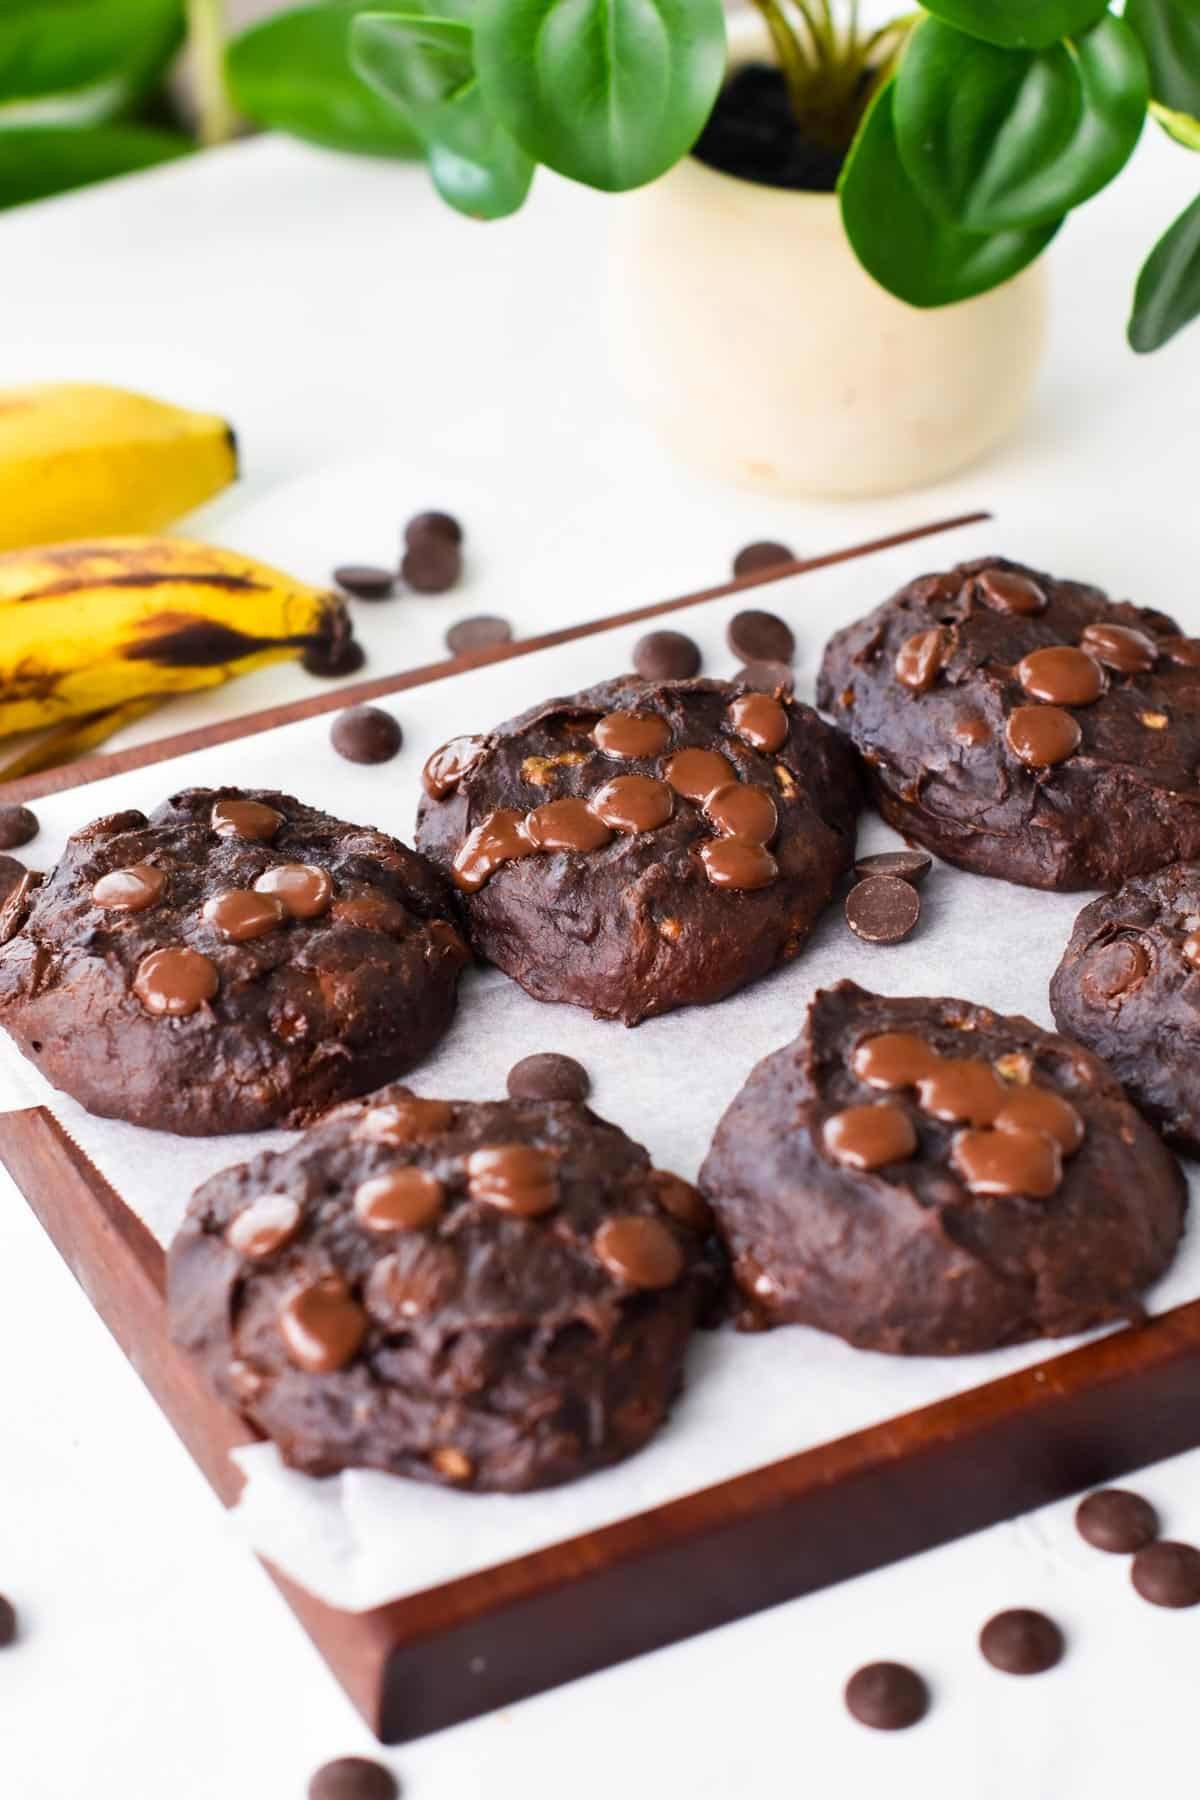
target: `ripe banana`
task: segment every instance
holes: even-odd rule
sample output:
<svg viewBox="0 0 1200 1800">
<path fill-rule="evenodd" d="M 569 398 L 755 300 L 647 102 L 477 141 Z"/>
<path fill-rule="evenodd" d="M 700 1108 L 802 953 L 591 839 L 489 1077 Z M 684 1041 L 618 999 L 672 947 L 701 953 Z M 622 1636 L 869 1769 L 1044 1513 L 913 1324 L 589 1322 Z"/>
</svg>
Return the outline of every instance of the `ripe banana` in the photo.
<svg viewBox="0 0 1200 1800">
<path fill-rule="evenodd" d="M 79 383 L 0 388 L 0 551 L 97 533 L 153 532 L 161 529 L 225 488 L 237 475 L 237 443 L 229 424 L 216 416 L 193 413 L 155 399 L 114 388 Z"/>
<path fill-rule="evenodd" d="M 341 601 L 242 555 L 181 540 L 145 538 L 115 538 L 0 554 L 0 736 L 110 709 L 142 697 L 208 687 L 271 662 L 296 656 L 308 647 L 334 647 L 350 635 L 347 615 Z"/>
</svg>

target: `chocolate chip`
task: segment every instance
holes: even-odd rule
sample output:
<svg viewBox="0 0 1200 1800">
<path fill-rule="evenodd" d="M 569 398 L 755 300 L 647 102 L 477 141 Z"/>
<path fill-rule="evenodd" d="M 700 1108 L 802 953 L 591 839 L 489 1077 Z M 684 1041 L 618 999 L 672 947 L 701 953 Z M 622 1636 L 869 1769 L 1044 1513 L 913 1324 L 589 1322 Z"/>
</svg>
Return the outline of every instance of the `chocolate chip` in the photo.
<svg viewBox="0 0 1200 1800">
<path fill-rule="evenodd" d="M 877 876 L 892 876 L 905 881 L 914 886 L 920 884 L 932 869 L 932 859 L 925 851 L 905 849 L 901 851 L 878 853 L 859 858 L 854 865 L 856 875 L 862 880 Z"/>
<path fill-rule="evenodd" d="M 455 517 L 443 511 L 429 510 L 415 515 L 405 527 L 404 540 L 408 546 L 430 537 L 442 538 L 459 547 L 463 540 L 463 528 Z"/>
<path fill-rule="evenodd" d="M 26 876 L 27 872 L 23 864 L 14 858 L 0 854 L 0 906 L 4 903 Z"/>
<path fill-rule="evenodd" d="M 1126 1490 L 1104 1489 L 1087 1496 L 1080 1502 L 1075 1515 L 1076 1528 L 1085 1541 L 1096 1548 L 1110 1553 L 1132 1554 L 1156 1539 L 1159 1523 L 1155 1509 L 1142 1496 Z"/>
<path fill-rule="evenodd" d="M 784 662 L 756 659 L 746 663 L 739 672 L 737 678 L 743 686 L 771 694 L 777 694 L 785 690 L 790 692 L 794 685 L 794 675 L 790 666 Z"/>
<path fill-rule="evenodd" d="M 1173 1609 L 1187 1608 L 1200 1603 L 1200 1551 L 1190 1544 L 1168 1541 L 1157 1541 L 1148 1544 L 1137 1552 L 1131 1566 L 1131 1580 L 1137 1593 L 1150 1603 Z"/>
<path fill-rule="evenodd" d="M 494 615 L 478 615 L 458 621 L 449 628 L 445 635 L 445 642 L 452 654 L 457 655 L 510 642 L 513 636 L 512 628 L 507 620 Z"/>
<path fill-rule="evenodd" d="M 367 657 L 361 645 L 351 637 L 346 637 L 332 643 L 320 643 L 308 646 L 301 659 L 303 668 L 312 675 L 324 678 L 339 678 L 356 672 L 364 666 Z"/>
<path fill-rule="evenodd" d="M 401 576 L 410 587 L 421 593 L 441 593 L 454 587 L 460 579 L 462 560 L 460 546 L 447 536 L 427 533 L 410 541 L 400 566 Z"/>
<path fill-rule="evenodd" d="M 846 1708 L 857 1721 L 874 1729 L 895 1730 L 907 1728 L 919 1722 L 928 1710 L 929 1696 L 927 1685 L 918 1673 L 905 1665 L 886 1661 L 867 1665 L 859 1669 L 847 1683 L 844 1694 Z"/>
<path fill-rule="evenodd" d="M 11 1602 L 4 1596 L 0 1594 L 0 1649 L 6 1648 L 14 1642 L 17 1634 L 17 1614 Z"/>
<path fill-rule="evenodd" d="M 377 764 L 392 760 L 404 741 L 401 727 L 389 712 L 371 705 L 358 705 L 339 713 L 332 724 L 330 735 L 333 747 L 344 759 L 361 764 Z"/>
<path fill-rule="evenodd" d="M 701 652 L 694 640 L 682 633 L 670 630 L 657 630 L 649 633 L 638 640 L 633 653 L 633 663 L 636 673 L 644 679 L 655 681 L 686 679 L 696 675 L 701 667 Z"/>
<path fill-rule="evenodd" d="M 513 1100 L 574 1101 L 580 1102 L 586 1099 L 590 1090 L 590 1078 L 585 1068 L 573 1058 L 556 1053 L 536 1053 L 521 1059 L 510 1069 L 507 1079 L 507 1092 Z"/>
<path fill-rule="evenodd" d="M 791 562 L 796 560 L 795 553 L 788 547 L 777 542 L 767 541 L 755 541 L 738 552 L 733 561 L 733 575 L 739 577 Z"/>
<path fill-rule="evenodd" d="M 795 655 L 795 639 L 789 626 L 778 616 L 765 611 L 751 609 L 737 613 L 727 627 L 727 642 L 734 655 L 745 664 L 766 661 L 790 665 Z"/>
<path fill-rule="evenodd" d="M 1093 1004 L 1100 1004 L 1115 999 L 1144 978 L 1149 968 L 1149 958 L 1141 941 L 1131 938 L 1119 938 L 1099 946 L 1088 956 L 1081 975 L 1081 989 L 1085 998 Z"/>
<path fill-rule="evenodd" d="M 330 1762 L 315 1772 L 309 1783 L 308 1800 L 398 1800 L 400 1789 L 395 1777 L 382 1765 L 364 1758 L 346 1757 Z"/>
<path fill-rule="evenodd" d="M 636 1289 L 655 1290 L 673 1285 L 683 1272 L 685 1260 L 676 1237 L 668 1226 L 656 1217 L 634 1216 L 608 1218 L 597 1230 L 593 1239 L 593 1249 L 598 1259 L 616 1281 Z"/>
<path fill-rule="evenodd" d="M 39 829 L 39 823 L 35 814 L 29 809 L 19 804 L 2 804 L 0 808 L 0 850 L 9 850 L 23 846 L 35 837 Z"/>
<path fill-rule="evenodd" d="M 1041 1673 L 1055 1666 L 1061 1659 L 1064 1647 L 1061 1630 L 1051 1619 L 1036 1610 L 1019 1608 L 1003 1611 L 990 1619 L 980 1631 L 979 1646 L 985 1659 L 994 1667 L 1010 1674 L 1025 1675 Z"/>
<path fill-rule="evenodd" d="M 392 570 L 375 566 L 363 565 L 343 565 L 334 570 L 333 578 L 336 584 L 347 593 L 364 600 L 379 600 L 389 597 L 394 591 L 395 575 Z"/>
<path fill-rule="evenodd" d="M 859 938 L 877 944 L 892 945 L 903 941 L 915 928 L 919 920 L 921 908 L 919 896 L 910 882 L 895 875 L 879 874 L 858 882 L 845 901 L 845 914 L 848 925 Z"/>
</svg>

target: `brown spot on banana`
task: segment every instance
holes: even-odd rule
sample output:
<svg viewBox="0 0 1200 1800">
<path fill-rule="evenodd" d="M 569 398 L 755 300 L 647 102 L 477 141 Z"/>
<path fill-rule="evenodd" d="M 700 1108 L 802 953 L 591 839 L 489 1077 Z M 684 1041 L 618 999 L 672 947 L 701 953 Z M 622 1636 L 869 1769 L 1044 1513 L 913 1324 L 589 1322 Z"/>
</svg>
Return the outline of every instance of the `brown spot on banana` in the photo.
<svg viewBox="0 0 1200 1800">
<path fill-rule="evenodd" d="M 157 586 L 176 587 L 188 585 L 231 592 L 255 593 L 264 591 L 263 584 L 247 576 L 218 571 L 196 572 L 147 569 L 98 574 L 86 570 L 79 577 L 65 576 L 19 596 L 17 604 L 59 599 L 77 592 L 95 590 L 98 586 L 117 589 L 143 589 Z M 57 554 L 56 561 L 63 562 L 71 559 Z M 79 560 L 84 563 L 88 558 L 81 553 Z"/>
</svg>

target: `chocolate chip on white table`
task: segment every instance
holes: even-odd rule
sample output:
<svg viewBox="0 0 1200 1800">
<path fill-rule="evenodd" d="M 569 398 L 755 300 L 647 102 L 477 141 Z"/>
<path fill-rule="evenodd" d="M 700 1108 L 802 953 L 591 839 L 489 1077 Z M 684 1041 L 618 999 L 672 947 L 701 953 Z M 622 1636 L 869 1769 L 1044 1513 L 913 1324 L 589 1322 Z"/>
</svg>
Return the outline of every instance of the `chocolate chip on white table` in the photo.
<svg viewBox="0 0 1200 1800">
<path fill-rule="evenodd" d="M 315 1772 L 308 1786 L 308 1800 L 398 1800 L 400 1788 L 396 1779 L 386 1768 L 372 1760 L 353 1756 L 338 1759 L 326 1764 Z"/>
<path fill-rule="evenodd" d="M 516 1100 L 581 1101 L 587 1098 L 591 1085 L 587 1070 L 575 1059 L 558 1053 L 545 1052 L 532 1054 L 518 1061 L 509 1071 L 506 1084 L 509 1097 Z"/>
<path fill-rule="evenodd" d="M 855 872 L 860 880 L 884 875 L 901 879 L 915 886 L 924 881 L 932 867 L 932 858 L 923 850 L 905 850 L 877 853 L 858 858 L 855 864 Z"/>
<path fill-rule="evenodd" d="M 394 593 L 396 576 L 393 570 L 377 566 L 352 564 L 338 566 L 333 573 L 333 579 L 337 586 L 358 599 L 376 601 L 390 597 Z"/>
<path fill-rule="evenodd" d="M 734 655 L 743 663 L 774 662 L 791 665 L 795 654 L 795 638 L 789 626 L 775 614 L 757 609 L 748 609 L 738 613 L 731 619 L 727 628 L 727 642 Z"/>
<path fill-rule="evenodd" d="M 460 655 L 510 642 L 513 636 L 512 627 L 506 619 L 492 615 L 477 615 L 458 621 L 447 630 L 444 641 L 453 655 Z"/>
<path fill-rule="evenodd" d="M 894 945 L 908 937 L 919 922 L 921 907 L 920 899 L 912 882 L 893 874 L 873 874 L 858 882 L 847 897 L 845 907 L 846 921 L 856 936 L 865 941 L 881 945 Z"/>
<path fill-rule="evenodd" d="M 791 562 L 796 560 L 795 553 L 787 546 L 773 541 L 756 541 L 747 545 L 736 554 L 733 563 L 733 575 L 739 577 Z"/>
<path fill-rule="evenodd" d="M 989 1619 L 980 1632 L 979 1647 L 986 1661 L 995 1668 L 1009 1674 L 1024 1675 L 1044 1673 L 1061 1661 L 1064 1649 L 1063 1633 L 1055 1622 L 1040 1611 L 1024 1608 L 1002 1611 Z"/>
<path fill-rule="evenodd" d="M 661 681 L 691 678 L 699 673 L 702 661 L 700 649 L 693 639 L 681 632 L 670 630 L 656 630 L 645 635 L 636 642 L 633 654 L 633 664 L 637 674 L 648 680 Z"/>
<path fill-rule="evenodd" d="M 852 1717 L 860 1723 L 873 1729 L 891 1731 L 909 1728 L 919 1722 L 928 1710 L 930 1700 L 928 1687 L 921 1675 L 906 1665 L 889 1661 L 882 1661 L 863 1666 L 851 1676 L 844 1690 L 845 1704 Z"/>
<path fill-rule="evenodd" d="M 1138 1494 L 1122 1489 L 1102 1489 L 1086 1496 L 1078 1505 L 1075 1516 L 1076 1527 L 1081 1537 L 1093 1547 L 1113 1554 L 1133 1554 L 1157 1538 L 1159 1525 L 1157 1513 L 1151 1504 Z"/>
<path fill-rule="evenodd" d="M 457 546 L 462 545 L 464 534 L 461 524 L 453 515 L 441 510 L 428 510 L 419 513 L 409 520 L 404 531 L 404 541 L 407 546 L 432 538 L 441 538 Z"/>
<path fill-rule="evenodd" d="M 362 764 L 376 764 L 389 761 L 397 754 L 403 743 L 402 728 L 392 715 L 382 708 L 364 704 L 350 708 L 338 714 L 333 723 L 330 734 L 333 747 L 346 760 Z"/>
<path fill-rule="evenodd" d="M 0 804 L 0 850 L 6 851 L 22 847 L 35 837 L 39 829 L 39 823 L 35 814 L 27 807 L 17 804 Z"/>
</svg>

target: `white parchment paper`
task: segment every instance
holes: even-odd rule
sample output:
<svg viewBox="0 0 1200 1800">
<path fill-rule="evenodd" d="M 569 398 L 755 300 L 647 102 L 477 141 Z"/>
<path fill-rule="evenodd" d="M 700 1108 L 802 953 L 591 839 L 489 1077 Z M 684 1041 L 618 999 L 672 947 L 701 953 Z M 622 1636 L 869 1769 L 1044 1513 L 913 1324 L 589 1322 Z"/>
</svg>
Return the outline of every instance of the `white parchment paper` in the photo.
<svg viewBox="0 0 1200 1800">
<path fill-rule="evenodd" d="M 268 1444 L 238 1453 L 249 1482 L 233 1520 L 259 1550 L 326 1601 L 362 1609 L 536 1549 L 1009 1372 L 1068 1346 L 1037 1345 L 960 1359 L 898 1359 L 853 1350 L 834 1339 L 795 1326 L 760 1335 L 699 1334 L 689 1360 L 686 1392 L 666 1430 L 625 1465 L 552 1492 L 518 1497 L 458 1494 L 365 1471 L 318 1482 L 286 1470 Z M 950 993 L 1050 1024 L 1046 987 L 1084 896 L 1052 896 L 938 868 L 923 889 L 924 918 L 917 936 L 893 949 L 871 948 L 853 938 L 835 906 L 797 962 L 720 1006 L 672 1014 L 631 1031 L 566 1007 L 540 1006 L 494 970 L 467 976 L 457 1022 L 442 1046 L 410 1080 L 418 1093 L 475 1098 L 500 1097 L 510 1064 L 530 1051 L 554 1049 L 577 1056 L 592 1072 L 594 1106 L 648 1146 L 656 1163 L 694 1178 L 721 1113 L 758 1059 L 796 1035 L 812 991 L 844 976 L 885 993 Z M 375 824 L 410 841 L 424 758 L 450 735 L 485 728 L 522 707 L 627 669 L 636 631 L 624 629 L 397 696 L 390 705 L 405 729 L 405 748 L 393 763 L 368 769 L 343 762 L 329 747 L 327 719 L 301 723 L 38 802 L 42 833 L 26 854 L 30 864 L 50 866 L 70 831 L 100 813 L 135 804 L 148 810 L 179 786 L 227 782 L 280 787 L 352 821 Z M 159 1239 L 168 1242 L 198 1181 L 272 1141 L 266 1136 L 190 1141 L 93 1118 L 45 1084 L 4 1038 L 0 1043 L 0 1105 L 46 1104 Z M 784 613 L 797 633 L 798 693 L 808 699 L 824 639 L 917 572 L 997 547 L 1001 535 L 987 526 L 769 587 L 752 602 Z M 723 631 L 738 602 L 718 600 L 669 620 L 701 642 L 708 673 L 732 673 Z M 1156 1311 L 1200 1295 L 1200 1255 L 1193 1233 L 1150 1302 Z M 1061 549 L 1052 521 L 1002 534 L 1006 553 L 1054 567 Z M 863 821 L 861 848 L 886 848 L 897 840 L 872 816 Z M 1179 608 L 1174 596 L 1146 595 L 1146 602 Z M 1200 606 L 1195 606 L 1183 624 L 1200 630 Z"/>
</svg>

